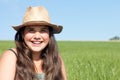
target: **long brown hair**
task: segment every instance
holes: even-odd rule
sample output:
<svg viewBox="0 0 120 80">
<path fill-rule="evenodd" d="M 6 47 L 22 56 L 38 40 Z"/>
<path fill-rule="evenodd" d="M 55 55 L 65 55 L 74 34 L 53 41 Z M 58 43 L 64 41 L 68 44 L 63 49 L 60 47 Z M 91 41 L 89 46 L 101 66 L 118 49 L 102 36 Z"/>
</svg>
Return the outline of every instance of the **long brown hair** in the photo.
<svg viewBox="0 0 120 80">
<path fill-rule="evenodd" d="M 15 38 L 15 42 L 18 56 L 17 57 L 17 61 L 15 80 L 38 80 L 38 79 L 36 75 L 34 64 L 32 58 L 32 54 L 31 50 L 27 47 L 22 36 L 23 33 L 25 28 L 24 27 L 22 28 L 16 33 Z M 61 69 L 61 62 L 58 52 L 58 48 L 57 43 L 55 39 L 54 34 L 52 32 L 52 28 L 49 28 L 50 32 L 50 40 L 48 44 L 42 52 L 42 55 L 41 53 L 40 58 L 44 59 L 43 60 L 43 63 L 42 68 L 45 74 L 45 80 L 63 80 L 63 77 Z"/>
</svg>

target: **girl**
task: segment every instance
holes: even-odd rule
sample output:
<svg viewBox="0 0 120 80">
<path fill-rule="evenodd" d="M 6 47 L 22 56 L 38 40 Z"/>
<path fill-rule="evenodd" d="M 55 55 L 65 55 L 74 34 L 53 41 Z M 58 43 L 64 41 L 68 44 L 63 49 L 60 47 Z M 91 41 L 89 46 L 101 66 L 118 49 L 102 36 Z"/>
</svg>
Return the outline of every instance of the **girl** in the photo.
<svg viewBox="0 0 120 80">
<path fill-rule="evenodd" d="M 53 24 L 50 23 L 50 19 L 47 10 L 43 7 L 39 7 L 28 7 L 26 11 L 23 20 L 23 24 L 16 26 L 13 27 L 17 32 L 15 36 L 15 40 L 16 48 L 13 48 L 5 51 L 1 57 L 0 60 L 0 80 L 66 80 L 66 76 L 65 67 L 62 59 L 59 54 L 57 44 L 55 39 L 54 34 L 59 33 L 62 31 L 62 26 L 60 26 Z"/>
</svg>

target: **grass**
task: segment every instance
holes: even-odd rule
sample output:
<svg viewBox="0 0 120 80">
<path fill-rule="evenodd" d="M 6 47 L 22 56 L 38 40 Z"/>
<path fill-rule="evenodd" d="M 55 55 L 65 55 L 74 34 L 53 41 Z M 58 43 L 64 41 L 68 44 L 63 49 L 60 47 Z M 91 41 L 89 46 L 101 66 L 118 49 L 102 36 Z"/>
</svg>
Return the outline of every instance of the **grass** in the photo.
<svg viewBox="0 0 120 80">
<path fill-rule="evenodd" d="M 64 42 L 59 42 L 59 47 L 63 58 L 65 62 L 66 68 L 67 70 L 68 80 L 120 80 L 120 50 L 120 46 L 119 42 L 83 42 L 77 41 L 79 42 L 70 41 L 66 42 L 62 41 Z"/>
<path fill-rule="evenodd" d="M 66 66 L 67 76 L 68 80 L 120 80 L 120 42 L 103 42 L 81 41 L 58 41 L 59 50 L 64 60 L 65 66 Z M 5 50 L 15 46 L 13 41 L 0 41 L 0 53 L 1 53 Z"/>
<path fill-rule="evenodd" d="M 15 47 L 15 45 L 13 41 L 0 41 L 0 54 L 3 54 L 1 53 L 7 49 Z"/>
</svg>

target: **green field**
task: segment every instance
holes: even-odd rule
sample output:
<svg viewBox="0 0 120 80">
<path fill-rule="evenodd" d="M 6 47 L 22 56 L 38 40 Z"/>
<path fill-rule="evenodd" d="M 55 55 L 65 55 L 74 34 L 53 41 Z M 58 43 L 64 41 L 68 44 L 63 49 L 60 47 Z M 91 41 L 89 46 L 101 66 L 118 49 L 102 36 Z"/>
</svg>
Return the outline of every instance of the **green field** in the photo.
<svg viewBox="0 0 120 80">
<path fill-rule="evenodd" d="M 106 42 L 88 41 L 58 41 L 59 50 L 64 60 L 66 66 L 67 76 L 68 80 L 120 80 L 120 42 Z M 11 41 L 0 41 L 0 53 L 1 53 L 6 49 L 7 49 L 11 48 L 15 46 L 13 42 Z"/>
</svg>

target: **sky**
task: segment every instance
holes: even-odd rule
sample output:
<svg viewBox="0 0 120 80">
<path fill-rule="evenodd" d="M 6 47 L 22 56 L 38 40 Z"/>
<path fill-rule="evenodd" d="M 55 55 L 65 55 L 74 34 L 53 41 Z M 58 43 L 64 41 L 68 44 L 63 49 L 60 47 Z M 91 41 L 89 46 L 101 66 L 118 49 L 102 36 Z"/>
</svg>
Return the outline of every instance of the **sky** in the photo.
<svg viewBox="0 0 120 80">
<path fill-rule="evenodd" d="M 55 34 L 56 39 L 59 40 L 90 40 L 97 41 L 95 40 L 101 41 L 105 41 L 115 36 L 120 36 L 120 0 L 0 0 L 0 23 L 0 40 L 14 40 L 14 36 L 16 32 L 12 27 L 13 26 L 22 24 L 22 22 L 23 16 L 27 7 L 32 6 L 44 6 L 48 11 L 51 19 L 51 23 L 58 24 L 63 26 L 63 31 L 59 34 Z"/>
</svg>

